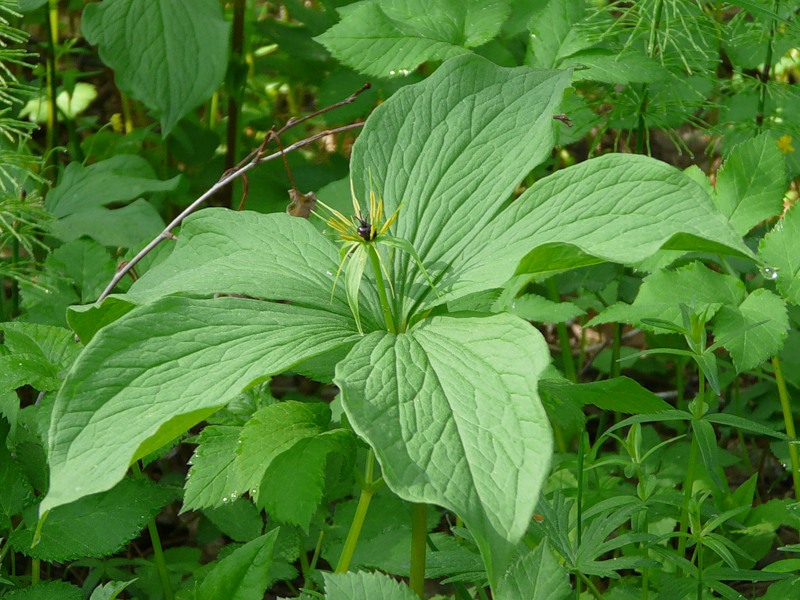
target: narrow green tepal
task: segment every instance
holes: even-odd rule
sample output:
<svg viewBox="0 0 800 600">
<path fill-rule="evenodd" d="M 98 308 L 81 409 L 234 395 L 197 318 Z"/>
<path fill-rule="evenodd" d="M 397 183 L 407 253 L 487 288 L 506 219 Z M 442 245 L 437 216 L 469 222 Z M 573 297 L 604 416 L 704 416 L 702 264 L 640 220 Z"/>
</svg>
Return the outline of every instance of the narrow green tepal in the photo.
<svg viewBox="0 0 800 600">
<path fill-rule="evenodd" d="M 342 390 L 343 406 L 354 430 L 371 444 L 381 465 L 384 478 L 391 490 L 406 501 L 441 505 L 463 518 L 480 547 L 491 583 L 501 575 L 530 522 L 543 481 L 549 471 L 552 443 L 550 427 L 537 393 L 538 377 L 550 359 L 545 340 L 530 324 L 508 314 L 482 318 L 435 317 L 399 336 L 376 332 L 364 337 L 337 367 L 335 382 Z"/>
</svg>

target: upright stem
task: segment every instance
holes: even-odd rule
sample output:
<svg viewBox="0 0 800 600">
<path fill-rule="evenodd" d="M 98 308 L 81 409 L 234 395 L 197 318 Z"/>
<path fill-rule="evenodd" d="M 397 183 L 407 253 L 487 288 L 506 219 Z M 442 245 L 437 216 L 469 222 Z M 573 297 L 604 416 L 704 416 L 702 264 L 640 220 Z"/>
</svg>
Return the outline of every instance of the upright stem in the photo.
<svg viewBox="0 0 800 600">
<path fill-rule="evenodd" d="M 225 163 L 226 170 L 233 168 L 237 161 L 241 91 L 243 87 L 243 79 L 242 75 L 243 65 L 244 44 L 245 0 L 233 0 L 233 16 L 231 46 L 231 58 L 229 70 L 229 82 L 232 88 L 228 90 L 227 130 L 226 135 L 227 149 Z M 232 208 L 232 187 L 224 189 L 224 205 Z"/>
<path fill-rule="evenodd" d="M 784 420 L 787 435 L 794 441 L 796 437 L 796 431 L 791 406 L 791 402 L 782 369 L 782 364 L 779 356 L 772 357 L 772 363 L 776 379 Z M 789 448 L 795 497 L 800 502 L 800 459 L 796 444 L 789 443 Z"/>
<path fill-rule="evenodd" d="M 46 80 L 48 95 L 47 127 L 46 136 L 46 153 L 49 165 L 55 165 L 55 155 L 54 150 L 57 140 L 57 128 L 58 124 L 56 99 L 57 93 L 56 71 L 57 73 L 56 52 L 59 38 L 58 31 L 58 0 L 49 0 L 47 9 L 48 49 L 46 60 Z M 51 175 L 55 179 L 55 172 Z"/>
<path fill-rule="evenodd" d="M 689 459 L 686 476 L 683 486 L 683 500 L 681 510 L 678 547 L 678 556 L 683 557 L 685 552 L 687 541 L 686 531 L 688 531 L 689 509 L 695 477 L 695 465 L 697 461 L 699 452 L 699 447 L 696 436 L 693 433 L 691 444 Z M 705 379 L 702 375 L 699 379 L 699 386 L 696 407 L 694 412 L 693 419 L 700 419 L 703 415 L 703 404 L 705 384 Z"/>
<path fill-rule="evenodd" d="M 372 498 L 375 492 L 375 488 L 373 479 L 374 473 L 374 453 L 371 448 L 368 452 L 365 470 L 364 482 L 354 517 L 352 522 L 340 557 L 335 570 L 336 573 L 344 573 L 348 571 L 367 513 Z"/>
<path fill-rule="evenodd" d="M 32 561 L 31 586 L 37 585 L 40 581 L 41 559 L 35 558 Z"/>
<path fill-rule="evenodd" d="M 387 330 L 393 334 L 397 333 L 383 278 L 378 251 L 373 244 L 369 244 L 369 254 L 376 281 L 379 298 L 382 309 Z"/>
<path fill-rule="evenodd" d="M 773 58 L 773 44 L 776 32 L 776 21 L 773 17 L 770 21 L 770 28 L 764 65 L 758 76 L 760 84 L 759 89 L 759 98 L 756 119 L 756 127 L 759 134 L 763 129 L 763 124 L 765 119 L 766 107 L 767 89 L 770 78 L 771 69 Z M 773 5 L 773 12 L 777 14 L 781 0 L 774 0 Z"/>
<path fill-rule="evenodd" d="M 562 366 L 565 377 L 572 382 L 577 382 L 577 372 L 566 326 L 564 322 L 556 324 L 557 331 L 561 348 Z M 554 279 L 550 278 L 547 282 L 548 294 L 550 300 L 556 302 L 560 302 L 560 296 Z"/>
<path fill-rule="evenodd" d="M 154 519 L 148 523 L 148 530 L 153 548 L 154 554 L 154 559 L 164 595 L 167 600 L 173 600 L 174 596 L 170 581 L 159 533 Z M 137 461 L 131 467 L 135 477 L 143 477 L 143 474 Z"/>
<path fill-rule="evenodd" d="M 414 504 L 412 507 L 412 534 L 411 553 L 410 576 L 410 584 L 411 590 L 417 594 L 420 598 L 424 598 L 425 571 L 426 557 L 427 519 L 427 506 L 424 504 Z"/>
</svg>

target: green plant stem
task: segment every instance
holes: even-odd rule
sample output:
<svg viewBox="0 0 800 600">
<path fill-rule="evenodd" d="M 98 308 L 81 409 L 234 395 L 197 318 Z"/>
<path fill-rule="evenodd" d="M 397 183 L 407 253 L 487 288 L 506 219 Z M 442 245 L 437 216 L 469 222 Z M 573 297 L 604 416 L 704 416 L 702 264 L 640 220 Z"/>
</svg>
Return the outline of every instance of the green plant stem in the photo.
<svg viewBox="0 0 800 600">
<path fill-rule="evenodd" d="M 393 334 L 397 333 L 393 318 L 390 304 L 388 298 L 378 255 L 374 244 L 369 244 L 369 255 L 376 281 L 378 294 L 384 317 L 387 330 Z"/>
<path fill-rule="evenodd" d="M 232 70 L 235 75 L 229 79 L 232 89 L 228 89 L 228 105 L 227 116 L 225 170 L 230 170 L 238 163 L 239 120 L 241 107 L 241 94 L 242 86 L 240 73 L 243 63 L 245 15 L 246 0 L 233 0 L 233 15 L 231 45 L 231 63 L 235 67 L 229 70 L 229 77 Z M 222 193 L 224 207 L 232 208 L 233 187 L 228 185 Z"/>
<path fill-rule="evenodd" d="M 41 567 L 41 560 L 35 557 L 32 561 L 31 586 L 37 585 L 40 581 Z"/>
<path fill-rule="evenodd" d="M 12 278 L 11 281 L 10 317 L 13 318 L 19 315 L 20 309 L 19 288 L 19 284 L 16 279 Z M 19 264 L 20 258 L 20 248 L 19 241 L 15 236 L 12 240 L 12 261 L 15 266 Z"/>
<path fill-rule="evenodd" d="M 573 382 L 577 382 L 577 372 L 566 326 L 563 322 L 557 324 L 557 332 L 561 349 L 562 363 L 562 367 L 566 378 Z M 550 300 L 554 302 L 560 302 L 560 296 L 554 279 L 550 278 L 547 282 L 548 295 Z"/>
<path fill-rule="evenodd" d="M 123 124 L 124 132 L 126 135 L 130 133 L 134 130 L 134 124 L 131 106 L 128 97 L 124 94 L 120 92 L 120 98 L 123 120 Z"/>
<path fill-rule="evenodd" d="M 787 435 L 794 440 L 796 437 L 796 430 L 791 407 L 791 402 L 783 373 L 781 359 L 777 356 L 773 356 L 772 362 L 780 399 L 784 420 Z M 789 452 L 790 456 L 795 496 L 796 500 L 800 501 L 800 459 L 796 444 L 789 443 Z"/>
<path fill-rule="evenodd" d="M 585 583 L 587 587 L 594 597 L 598 600 L 602 600 L 603 598 L 602 594 L 588 576 L 581 572 L 577 570 L 577 575 L 579 579 Z"/>
<path fill-rule="evenodd" d="M 47 126 L 46 137 L 46 154 L 49 166 L 55 166 L 56 159 L 53 150 L 56 146 L 58 121 L 56 100 L 57 90 L 56 75 L 57 71 L 56 50 L 59 41 L 58 28 L 58 0 L 49 0 L 47 8 L 48 51 L 46 59 L 46 80 L 48 95 Z M 57 173 L 52 173 L 53 180 Z"/>
<path fill-rule="evenodd" d="M 621 351 L 622 327 L 621 323 L 613 323 L 612 356 L 610 370 L 610 378 L 615 378 L 620 376 L 621 370 L 621 365 L 620 361 Z"/>
<path fill-rule="evenodd" d="M 686 546 L 688 539 L 686 535 L 688 530 L 689 512 L 689 505 L 691 500 L 693 488 L 695 480 L 695 465 L 697 461 L 699 452 L 699 448 L 696 436 L 694 434 L 692 438 L 686 476 L 683 486 L 683 498 L 681 510 L 678 545 L 678 556 L 683 557 L 685 553 Z M 705 390 L 705 378 L 701 376 L 699 382 L 698 396 L 693 418 L 698 419 L 702 418 L 703 412 L 703 401 Z"/>
<path fill-rule="evenodd" d="M 166 600 L 173 600 L 174 596 L 167 568 L 166 560 L 164 555 L 159 533 L 154 519 L 148 522 L 148 530 L 153 548 L 154 554 L 154 558 L 162 588 Z M 144 476 L 138 462 L 134 462 L 131 468 L 135 476 L 140 478 Z"/>
<path fill-rule="evenodd" d="M 425 573 L 426 553 L 427 523 L 427 506 L 424 504 L 414 504 L 412 507 L 412 534 L 411 551 L 410 574 L 410 587 L 420 598 L 424 598 Z"/>
<path fill-rule="evenodd" d="M 373 486 L 374 464 L 374 453 L 371 448 L 368 452 L 365 470 L 364 484 L 362 488 L 355 514 L 348 533 L 344 546 L 335 570 L 336 573 L 344 573 L 348 571 L 367 513 L 372 498 L 375 492 L 375 487 Z"/>
<path fill-rule="evenodd" d="M 770 79 L 774 48 L 773 47 L 774 40 L 776 33 L 776 21 L 773 17 L 770 21 L 770 27 L 764 64 L 762 70 L 759 72 L 758 77 L 760 83 L 759 90 L 759 98 L 756 116 L 756 128 L 758 133 L 762 133 L 766 110 L 766 103 L 768 83 Z M 774 0 L 773 5 L 773 13 L 777 14 L 779 10 L 780 0 Z"/>
</svg>

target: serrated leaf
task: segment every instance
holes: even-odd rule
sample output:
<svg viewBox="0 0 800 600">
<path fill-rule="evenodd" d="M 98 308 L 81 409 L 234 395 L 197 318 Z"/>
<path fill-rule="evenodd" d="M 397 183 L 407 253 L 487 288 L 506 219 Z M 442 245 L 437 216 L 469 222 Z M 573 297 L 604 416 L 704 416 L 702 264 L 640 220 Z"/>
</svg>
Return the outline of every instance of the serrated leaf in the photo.
<svg viewBox="0 0 800 600">
<path fill-rule="evenodd" d="M 115 600 L 122 591 L 136 580 L 122 581 L 111 581 L 94 589 L 89 599 L 90 600 Z"/>
<path fill-rule="evenodd" d="M 778 296 L 766 289 L 757 289 L 752 293 L 737 307 L 723 306 L 716 317 L 713 329 L 715 338 L 723 342 L 724 346 L 729 352 L 738 372 L 742 372 L 755 367 L 779 352 L 788 336 L 789 320 L 785 303 Z"/>
<path fill-rule="evenodd" d="M 100 46 L 100 56 L 104 63 L 115 71 L 115 82 L 122 91 L 160 113 L 162 133 L 165 137 L 174 126 L 188 111 L 209 98 L 222 83 L 227 68 L 229 25 L 225 22 L 220 5 L 214 0 L 106 0 L 101 3 L 90 4 L 85 8 L 82 23 L 83 33 L 89 43 Z"/>
<path fill-rule="evenodd" d="M 695 310 L 702 310 L 705 306 L 726 305 L 738 306 L 745 298 L 744 284 L 734 277 L 713 271 L 701 263 L 696 262 L 672 271 L 660 270 L 645 278 L 633 304 L 616 303 L 589 321 L 588 326 L 611 322 L 621 322 L 635 324 L 651 329 L 643 319 L 660 319 L 682 325 L 680 305 L 683 304 Z"/>
<path fill-rule="evenodd" d="M 62 245 L 51 253 L 47 260 L 47 266 L 70 278 L 74 284 L 80 291 L 80 301 L 85 304 L 96 300 L 116 272 L 116 264 L 108 251 L 101 245 L 93 240 L 85 239 L 77 239 Z"/>
<path fill-rule="evenodd" d="M 64 328 L 25 322 L 8 322 L 0 324 L 0 328 L 4 335 L 4 347 L 13 354 L 26 355 L 40 359 L 49 364 L 57 376 L 63 376 L 68 368 L 72 365 L 81 350 L 70 331 Z"/>
<path fill-rule="evenodd" d="M 241 427 L 212 425 L 205 427 L 197 439 L 198 444 L 190 461 L 191 465 L 186 482 L 182 511 L 223 505 L 223 499 L 235 498 L 239 491 L 234 483 L 236 479 L 233 468 Z"/>
<path fill-rule="evenodd" d="M 294 446 L 291 450 L 276 456 L 267 469 L 262 480 L 258 493 L 258 505 L 265 508 L 270 517 L 280 522 L 295 525 L 307 532 L 312 519 L 323 497 L 326 461 L 329 454 L 347 448 L 354 441 L 351 432 L 344 430 L 336 430 L 322 433 L 313 438 L 303 440 Z"/>
<path fill-rule="evenodd" d="M 120 480 L 131 462 L 150 453 L 216 411 L 252 383 L 285 370 L 303 360 L 356 342 L 352 319 L 304 307 L 239 298 L 199 299 L 168 297 L 132 311 L 96 335 L 79 358 L 56 399 L 49 437 L 50 489 L 42 505 L 42 511 L 109 488 Z M 129 418 L 133 409 L 137 418 Z"/>
<path fill-rule="evenodd" d="M 553 323 L 562 323 L 585 314 L 585 311 L 576 305 L 570 302 L 554 302 L 543 297 L 533 294 L 527 294 L 513 300 L 509 308 L 509 312 L 529 321 Z"/>
<path fill-rule="evenodd" d="M 401 497 L 412 502 L 432 503 L 452 510 L 465 520 L 481 549 L 491 581 L 500 575 L 513 548 L 528 526 L 552 452 L 550 428 L 536 391 L 537 378 L 549 359 L 543 338 L 525 322 L 507 314 L 483 318 L 434 318 L 397 337 L 378 332 L 365 336 L 337 367 L 335 381 L 342 391 L 342 404 L 355 431 L 373 446 L 388 486 Z"/>
<path fill-rule="evenodd" d="M 47 517 L 41 532 L 41 538 L 38 544 L 31 548 L 36 525 L 35 519 L 23 529 L 16 530 L 10 537 L 10 541 L 18 552 L 43 560 L 63 562 L 85 557 L 101 557 L 113 554 L 135 537 L 160 510 L 167 503 L 177 497 L 173 490 L 155 484 L 145 479 L 125 479 L 108 491 L 81 499 L 71 504 L 53 509 Z"/>
<path fill-rule="evenodd" d="M 443 60 L 467 52 L 467 48 L 480 46 L 496 36 L 510 11 L 509 0 L 444 0 L 434 3 L 423 0 L 371 0 L 341 10 L 342 20 L 315 40 L 323 44 L 339 60 L 348 66 L 368 75 L 384 77 L 400 76 L 416 69 L 419 64 L 431 60 Z"/>
<path fill-rule="evenodd" d="M 672 408 L 669 404 L 633 380 L 626 377 L 618 377 L 607 380 L 587 383 L 576 384 L 563 380 L 544 379 L 539 382 L 539 390 L 565 402 L 578 402 L 585 405 L 593 404 L 601 409 L 629 414 L 645 414 L 663 412 Z"/>
<path fill-rule="evenodd" d="M 273 557 L 273 551 L 279 530 L 275 529 L 235 550 L 216 565 L 203 581 L 197 593 L 198 600 L 215 600 L 221 598 L 233 600 L 261 600 L 269 582 L 269 572 Z"/>
<path fill-rule="evenodd" d="M 63 581 L 44 581 L 33 586 L 12 591 L 2 597 L 8 600 L 82 600 L 83 596 L 82 589 Z"/>
<path fill-rule="evenodd" d="M 418 596 L 406 585 L 380 573 L 359 572 L 338 574 L 323 572 L 327 600 L 374 600 L 378 599 L 385 600 L 418 600 Z"/>
<path fill-rule="evenodd" d="M 10 428 L 8 423 L 4 418 L 0 418 L 0 529 L 11 529 L 11 517 L 20 513 L 25 506 L 33 499 L 33 489 L 21 466 L 14 459 L 6 446 L 6 442 Z"/>
<path fill-rule="evenodd" d="M 795 206 L 787 212 L 784 216 L 762 240 L 759 247 L 759 256 L 776 276 L 775 282 L 778 289 L 789 302 L 800 305 L 800 209 Z"/>
<path fill-rule="evenodd" d="M 784 159 L 771 134 L 763 134 L 735 146 L 726 159 L 717 175 L 715 202 L 737 232 L 743 235 L 760 222 L 770 217 L 780 214 L 783 204 L 783 197 L 786 190 L 786 176 Z"/>
<path fill-rule="evenodd" d="M 552 552 L 546 539 L 533 550 L 530 550 L 516 561 L 503 576 L 498 583 L 496 591 L 496 596 L 505 600 L 563 600 L 571 595 L 572 589 L 570 585 L 568 572 L 558 562 Z"/>
<path fill-rule="evenodd" d="M 146 193 L 175 190 L 180 177 L 164 181 L 158 179 L 153 167 L 141 156 L 124 154 L 86 166 L 76 162 L 69 163 L 57 183 L 46 196 L 45 207 L 58 218 L 63 218 L 69 215 L 82 213 L 91 208 L 97 208 L 130 201 Z"/>
<path fill-rule="evenodd" d="M 260 511 L 247 499 L 240 498 L 236 500 L 230 500 L 221 506 L 202 510 L 205 517 L 223 533 L 236 542 L 249 542 L 263 534 L 264 524 Z"/>
<path fill-rule="evenodd" d="M 569 40 L 574 36 L 575 24 L 581 20 L 585 12 L 585 2 L 581 0 L 550 0 L 537 3 L 536 8 L 528 24 L 531 33 L 530 50 L 534 58 L 528 62 L 536 67 L 553 68 L 558 67 L 561 58 L 581 48 L 570 44 Z"/>
<path fill-rule="evenodd" d="M 621 53 L 615 51 L 593 48 L 578 52 L 561 61 L 559 66 L 563 68 L 568 67 L 582 67 L 574 72 L 574 80 L 587 80 L 605 82 L 614 84 L 651 83 L 663 82 L 670 78 L 670 72 L 659 62 L 639 52 L 632 50 L 627 50 Z"/>
</svg>

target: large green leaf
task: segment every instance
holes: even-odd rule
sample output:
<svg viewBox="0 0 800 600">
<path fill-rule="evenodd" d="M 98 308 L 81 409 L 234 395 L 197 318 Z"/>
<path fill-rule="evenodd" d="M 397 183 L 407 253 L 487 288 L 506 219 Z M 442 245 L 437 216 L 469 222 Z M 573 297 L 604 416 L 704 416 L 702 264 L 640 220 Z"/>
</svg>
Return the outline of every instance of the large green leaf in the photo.
<svg viewBox="0 0 800 600">
<path fill-rule="evenodd" d="M 769 269 L 765 271 L 765 276 L 775 280 L 777 288 L 788 301 L 800 305 L 800 209 L 796 206 L 787 212 L 782 220 L 778 222 L 771 232 L 765 236 L 759 247 L 759 257 L 768 265 Z"/>
<path fill-rule="evenodd" d="M 41 530 L 41 537 L 37 544 L 31 547 L 37 523 L 35 517 L 26 526 L 15 531 L 10 539 L 16 550 L 32 557 L 50 561 L 63 562 L 85 557 L 99 557 L 113 554 L 139 534 L 149 521 L 155 517 L 164 505 L 176 498 L 174 490 L 159 486 L 146 479 L 125 479 L 109 491 L 83 498 L 71 504 L 54 509 L 48 516 Z"/>
<path fill-rule="evenodd" d="M 771 134 L 763 134 L 738 145 L 732 150 L 717 175 L 717 183 L 716 204 L 738 232 L 743 235 L 760 222 L 781 212 L 783 204 L 783 197 L 786 190 L 786 176 L 784 160 Z"/>
<path fill-rule="evenodd" d="M 491 287 L 498 287 L 516 272 L 537 272 L 570 268 L 603 260 L 622 263 L 631 263 L 643 260 L 661 248 L 732 253 L 747 256 L 752 254 L 700 186 L 673 167 L 650 158 L 636 155 L 612 154 L 590 160 L 557 172 L 537 182 L 491 223 L 471 237 L 463 253 L 453 261 L 439 287 L 444 296 L 431 302 L 439 302 Z"/>
<path fill-rule="evenodd" d="M 479 544 L 492 581 L 501 573 L 513 547 L 527 529 L 542 482 L 548 471 L 552 441 L 549 425 L 537 394 L 537 378 L 549 359 L 545 341 L 529 324 L 508 314 L 482 318 L 437 317 L 397 337 L 377 331 L 363 338 L 337 367 L 335 381 L 342 391 L 344 408 L 354 429 L 371 444 L 381 465 L 386 482 L 392 490 L 407 501 L 437 504 L 453 511 L 464 519 Z"/>
<path fill-rule="evenodd" d="M 546 539 L 534 549 L 528 552 L 518 559 L 503 576 L 496 589 L 496 597 L 505 600 L 563 600 L 571 595 L 572 591 L 569 581 L 568 571 L 556 560 Z"/>
<path fill-rule="evenodd" d="M 461 254 L 470 241 L 503 208 L 519 181 L 534 167 L 548 156 L 552 147 L 553 116 L 569 80 L 569 71 L 546 71 L 527 68 L 502 69 L 480 57 L 469 55 L 449 60 L 422 83 L 401 89 L 372 114 L 354 147 L 351 168 L 356 195 L 363 201 L 367 198 L 371 180 L 379 184 L 389 215 L 402 203 L 398 219 L 392 233 L 411 242 L 429 270 L 439 272 Z M 421 294 L 433 294 L 418 267 L 407 253 L 396 252 L 394 264 L 396 301 L 406 303 L 402 313 L 407 314 L 411 303 Z"/>
<path fill-rule="evenodd" d="M 81 589 L 71 584 L 61 581 L 45 581 L 32 586 L 12 591 L 3 597 L 8 600 L 81 600 L 83 596 Z"/>
<path fill-rule="evenodd" d="M 716 317 L 713 331 L 717 341 L 721 341 L 724 347 L 728 349 L 737 371 L 741 372 L 755 367 L 779 352 L 786 340 L 789 328 L 789 320 L 785 303 L 780 297 L 765 289 L 757 289 L 752 293 L 738 306 L 723 306 Z"/>
<path fill-rule="evenodd" d="M 135 155 L 118 155 L 85 167 L 76 161 L 68 164 L 57 184 L 46 196 L 46 208 L 57 217 L 61 218 L 90 209 L 130 201 L 146 193 L 175 190 L 180 177 L 164 181 L 159 180 L 152 166 L 142 157 Z"/>
<path fill-rule="evenodd" d="M 84 35 L 89 42 L 100 46 L 100 56 L 104 63 L 114 70 L 116 84 L 122 91 L 160 113 L 162 132 L 165 136 L 188 111 L 210 97 L 222 82 L 227 68 L 229 25 L 225 22 L 220 5 L 216 0 L 104 0 L 103 2 L 90 4 L 85 8 L 82 22 Z"/>
<path fill-rule="evenodd" d="M 442 0 L 432 3 L 426 0 L 369 0 L 341 10 L 342 21 L 315 39 L 326 46 L 339 61 L 367 75 L 386 77 L 405 75 L 416 69 L 419 64 L 429 60 L 442 60 L 467 52 L 466 48 L 480 46 L 496 36 L 510 11 L 510 0 Z"/>
<path fill-rule="evenodd" d="M 216 565 L 203 581 L 197 593 L 198 600 L 212 600 L 223 598 L 234 600 L 261 600 L 267 588 L 275 543 L 280 529 L 275 529 L 238 548 Z"/>
<path fill-rule="evenodd" d="M 417 600 L 418 596 L 411 591 L 406 585 L 394 580 L 388 576 L 380 573 L 357 572 L 339 574 L 323 573 L 323 578 L 325 582 L 326 598 L 330 600 Z"/>
<path fill-rule="evenodd" d="M 216 293 L 239 294 L 265 299 L 286 301 L 346 316 L 351 315 L 343 286 L 338 285 L 332 297 L 333 281 L 339 266 L 340 257 L 338 247 L 315 229 L 307 220 L 282 214 L 265 215 L 248 211 L 236 212 L 223 209 L 206 209 L 188 218 L 182 226 L 174 251 L 167 259 L 143 275 L 130 289 L 128 296 L 139 301 L 148 301 L 164 295 L 180 292 L 196 295 L 211 295 Z M 380 322 L 367 313 L 363 315 L 365 324 L 373 326 Z"/>
<path fill-rule="evenodd" d="M 168 297 L 132 311 L 94 337 L 76 363 L 56 399 L 49 436 L 51 477 L 50 489 L 42 505 L 45 510 L 109 488 L 120 480 L 131 462 L 153 451 L 220 408 L 253 382 L 285 370 L 304 360 L 358 340 L 352 318 L 308 308 L 240 298 L 198 299 Z"/>
<path fill-rule="evenodd" d="M 645 279 L 633 304 L 618 302 L 602 312 L 589 322 L 589 326 L 611 322 L 622 322 L 629 323 L 652 330 L 653 326 L 640 321 L 645 318 L 656 318 L 682 325 L 680 304 L 685 304 L 693 310 L 702 310 L 708 305 L 717 306 L 721 305 L 738 306 L 745 298 L 745 288 L 743 283 L 735 277 L 713 271 L 700 262 L 690 264 L 673 271 L 662 270 L 654 273 Z"/>
</svg>

